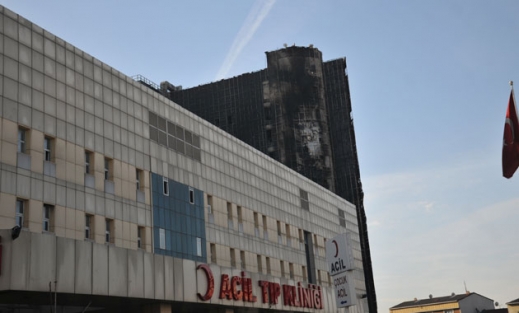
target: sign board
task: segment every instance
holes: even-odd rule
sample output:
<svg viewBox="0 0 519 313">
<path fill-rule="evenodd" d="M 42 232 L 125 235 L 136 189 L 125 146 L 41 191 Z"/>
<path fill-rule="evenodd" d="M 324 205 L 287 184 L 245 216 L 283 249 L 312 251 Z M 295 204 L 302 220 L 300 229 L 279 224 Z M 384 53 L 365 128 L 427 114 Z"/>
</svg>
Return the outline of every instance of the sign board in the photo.
<svg viewBox="0 0 519 313">
<path fill-rule="evenodd" d="M 350 277 L 352 277 L 351 272 L 343 272 L 332 277 L 333 286 L 334 286 L 336 302 L 337 308 L 345 307 L 355 305 L 357 301 L 357 298 L 355 293 L 354 282 Z"/>
<path fill-rule="evenodd" d="M 348 233 L 344 233 L 336 236 L 331 240 L 326 240 L 326 258 L 328 265 L 328 270 L 331 276 L 337 275 L 346 271 L 354 270 L 354 262 L 350 235 Z"/>
</svg>

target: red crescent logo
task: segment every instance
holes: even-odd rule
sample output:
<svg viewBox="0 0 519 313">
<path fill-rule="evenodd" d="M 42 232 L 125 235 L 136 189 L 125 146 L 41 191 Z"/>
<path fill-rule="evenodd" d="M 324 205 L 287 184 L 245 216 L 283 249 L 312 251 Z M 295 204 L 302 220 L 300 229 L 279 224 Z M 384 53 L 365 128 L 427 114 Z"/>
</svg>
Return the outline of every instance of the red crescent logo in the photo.
<svg viewBox="0 0 519 313">
<path fill-rule="evenodd" d="M 200 300 L 205 301 L 209 300 L 212 296 L 214 291 L 214 277 L 210 268 L 207 264 L 201 264 L 197 266 L 197 270 L 201 268 L 204 272 L 206 276 L 207 280 L 207 289 L 205 295 L 198 293 L 197 294 Z"/>
<path fill-rule="evenodd" d="M 336 241 L 337 240 L 333 240 L 332 242 L 335 246 L 336 250 L 336 252 L 334 256 L 335 257 L 337 257 L 338 253 L 338 245 Z"/>
</svg>

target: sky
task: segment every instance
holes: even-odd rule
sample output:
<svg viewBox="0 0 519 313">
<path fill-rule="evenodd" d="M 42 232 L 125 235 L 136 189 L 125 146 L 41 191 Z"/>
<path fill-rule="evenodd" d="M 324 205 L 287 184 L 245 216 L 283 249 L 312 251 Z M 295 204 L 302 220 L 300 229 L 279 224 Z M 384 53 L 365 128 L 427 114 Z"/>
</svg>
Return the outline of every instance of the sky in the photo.
<svg viewBox="0 0 519 313">
<path fill-rule="evenodd" d="M 348 0 L 265 0 L 115 1 L 106 0 L 72 1 L 0 0 L 3 5 L 129 76 L 140 74 L 158 84 L 165 80 L 186 88 L 266 68 L 265 52 L 282 48 L 284 44 L 302 46 L 313 45 L 323 52 L 324 61 L 346 56 L 361 175 L 365 196 L 365 204 L 379 312 L 389 312 L 390 307 L 412 299 L 463 293 L 467 289 L 499 302 L 500 306 L 519 297 L 519 172 L 509 180 L 502 177 L 501 156 L 505 115 L 510 91 L 509 80 L 519 80 L 519 0 L 439 0 L 435 1 L 387 0 L 358 1 Z"/>
</svg>

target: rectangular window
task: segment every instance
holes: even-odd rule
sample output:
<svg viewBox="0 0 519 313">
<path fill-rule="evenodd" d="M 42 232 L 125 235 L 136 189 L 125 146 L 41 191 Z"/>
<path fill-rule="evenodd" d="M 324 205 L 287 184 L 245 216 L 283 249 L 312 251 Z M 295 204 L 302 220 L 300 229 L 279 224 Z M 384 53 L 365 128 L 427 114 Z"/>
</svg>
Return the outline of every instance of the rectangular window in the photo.
<svg viewBox="0 0 519 313">
<path fill-rule="evenodd" d="M 93 163 L 92 165 L 93 159 L 93 153 L 89 151 L 85 151 L 85 174 L 89 174 L 92 175 L 93 173 Z"/>
<path fill-rule="evenodd" d="M 86 214 L 85 217 L 85 239 L 93 239 L 93 235 L 91 231 L 93 227 L 93 216 L 91 215 Z"/>
<path fill-rule="evenodd" d="M 285 276 L 285 270 L 284 261 L 280 260 L 280 265 L 281 277 L 284 278 Z"/>
<path fill-rule="evenodd" d="M 267 274 L 270 275 L 271 275 L 271 269 L 270 258 L 268 257 L 266 257 L 266 266 Z"/>
<path fill-rule="evenodd" d="M 143 238 L 145 231 L 144 227 L 138 226 L 137 229 L 137 247 L 140 249 L 144 248 Z"/>
<path fill-rule="evenodd" d="M 238 224 L 238 228 L 240 233 L 243 233 L 243 221 L 242 208 L 241 206 L 237 206 Z"/>
<path fill-rule="evenodd" d="M 141 188 L 142 171 L 143 170 L 136 169 L 136 190 L 140 190 Z"/>
<path fill-rule="evenodd" d="M 166 242 L 165 229 L 159 228 L 159 248 L 164 250 L 165 248 L 166 250 Z"/>
<path fill-rule="evenodd" d="M 342 227 L 346 227 L 345 214 L 344 210 L 338 209 L 339 218 L 339 222 Z"/>
<path fill-rule="evenodd" d="M 26 153 L 26 142 L 27 130 L 23 128 L 18 128 L 18 143 L 17 152 L 20 153 Z"/>
<path fill-rule="evenodd" d="M 168 179 L 165 177 L 163 177 L 163 194 L 167 196 L 169 196 L 169 186 Z"/>
<path fill-rule="evenodd" d="M 300 189 L 300 202 L 301 208 L 308 211 L 309 209 L 309 203 L 308 196 L 308 192 L 302 189 Z"/>
<path fill-rule="evenodd" d="M 202 255 L 202 242 L 201 238 L 197 237 L 196 240 L 196 253 L 197 253 L 196 255 L 201 257 Z"/>
<path fill-rule="evenodd" d="M 112 178 L 113 162 L 111 159 L 107 158 L 105 158 L 104 161 L 104 179 L 107 180 L 111 180 Z"/>
<path fill-rule="evenodd" d="M 49 232 L 53 231 L 52 226 L 52 217 L 54 209 L 54 208 L 52 205 L 44 204 L 43 209 L 43 223 L 42 227 L 43 231 L 48 232 Z"/>
<path fill-rule="evenodd" d="M 254 226 L 255 236 L 257 237 L 261 236 L 259 234 L 259 224 L 258 213 L 256 212 L 253 213 L 254 221 Z"/>
<path fill-rule="evenodd" d="M 189 190 L 189 200 L 191 204 L 194 204 L 195 202 L 194 189 L 190 187 Z"/>
<path fill-rule="evenodd" d="M 263 235 L 265 240 L 268 240 L 268 229 L 267 218 L 264 214 L 262 217 L 263 227 Z"/>
<path fill-rule="evenodd" d="M 236 259 L 235 250 L 232 248 L 230 248 L 230 253 L 231 267 L 236 267 Z"/>
<path fill-rule="evenodd" d="M 16 202 L 16 206 L 15 219 L 16 225 L 20 227 L 21 228 L 25 227 L 25 222 L 24 218 L 25 210 L 25 205 L 26 201 L 25 200 L 17 199 Z"/>
<path fill-rule="evenodd" d="M 258 273 L 262 273 L 263 269 L 262 268 L 262 259 L 261 255 L 257 255 L 257 263 Z"/>
<path fill-rule="evenodd" d="M 302 266 L 303 280 L 304 281 L 306 282 L 307 280 L 307 270 L 305 266 Z"/>
<path fill-rule="evenodd" d="M 286 237 L 286 241 L 287 245 L 291 247 L 292 246 L 292 242 L 290 230 L 290 226 L 289 224 L 285 224 Z"/>
<path fill-rule="evenodd" d="M 227 202 L 227 206 L 228 224 L 228 228 L 233 229 L 234 229 L 233 220 L 232 204 L 229 202 Z"/>
<path fill-rule="evenodd" d="M 105 219 L 105 242 L 108 243 L 113 243 L 114 239 L 113 237 L 114 221 L 111 219 Z"/>
<path fill-rule="evenodd" d="M 293 263 L 289 263 L 289 275 L 290 279 L 294 279 L 294 267 Z"/>
<path fill-rule="evenodd" d="M 44 160 L 49 162 L 51 161 L 53 156 L 52 153 L 52 147 L 53 139 L 49 137 L 44 137 Z"/>
<path fill-rule="evenodd" d="M 211 262 L 216 264 L 217 262 L 216 248 L 215 244 L 211 243 L 210 245 L 211 261 Z"/>
<path fill-rule="evenodd" d="M 241 264 L 241 268 L 245 270 L 246 268 L 246 264 L 245 251 L 240 251 L 240 258 Z"/>
</svg>

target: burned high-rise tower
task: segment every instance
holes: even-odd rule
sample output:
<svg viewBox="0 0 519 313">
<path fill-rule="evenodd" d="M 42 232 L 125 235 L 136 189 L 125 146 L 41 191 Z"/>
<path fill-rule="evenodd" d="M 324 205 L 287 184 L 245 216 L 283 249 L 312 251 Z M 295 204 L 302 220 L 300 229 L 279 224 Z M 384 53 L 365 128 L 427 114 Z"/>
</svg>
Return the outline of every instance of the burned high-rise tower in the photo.
<svg viewBox="0 0 519 313">
<path fill-rule="evenodd" d="M 312 47 L 297 47 L 293 46 L 267 53 L 267 69 L 188 89 L 181 89 L 166 82 L 161 84 L 161 92 L 178 104 L 298 172 L 356 205 L 361 248 L 368 303 L 370 312 L 376 312 L 377 308 L 365 212 L 363 204 L 363 195 L 358 162 L 348 80 L 346 73 L 346 62 L 344 58 L 323 62 L 321 51 Z"/>
</svg>

